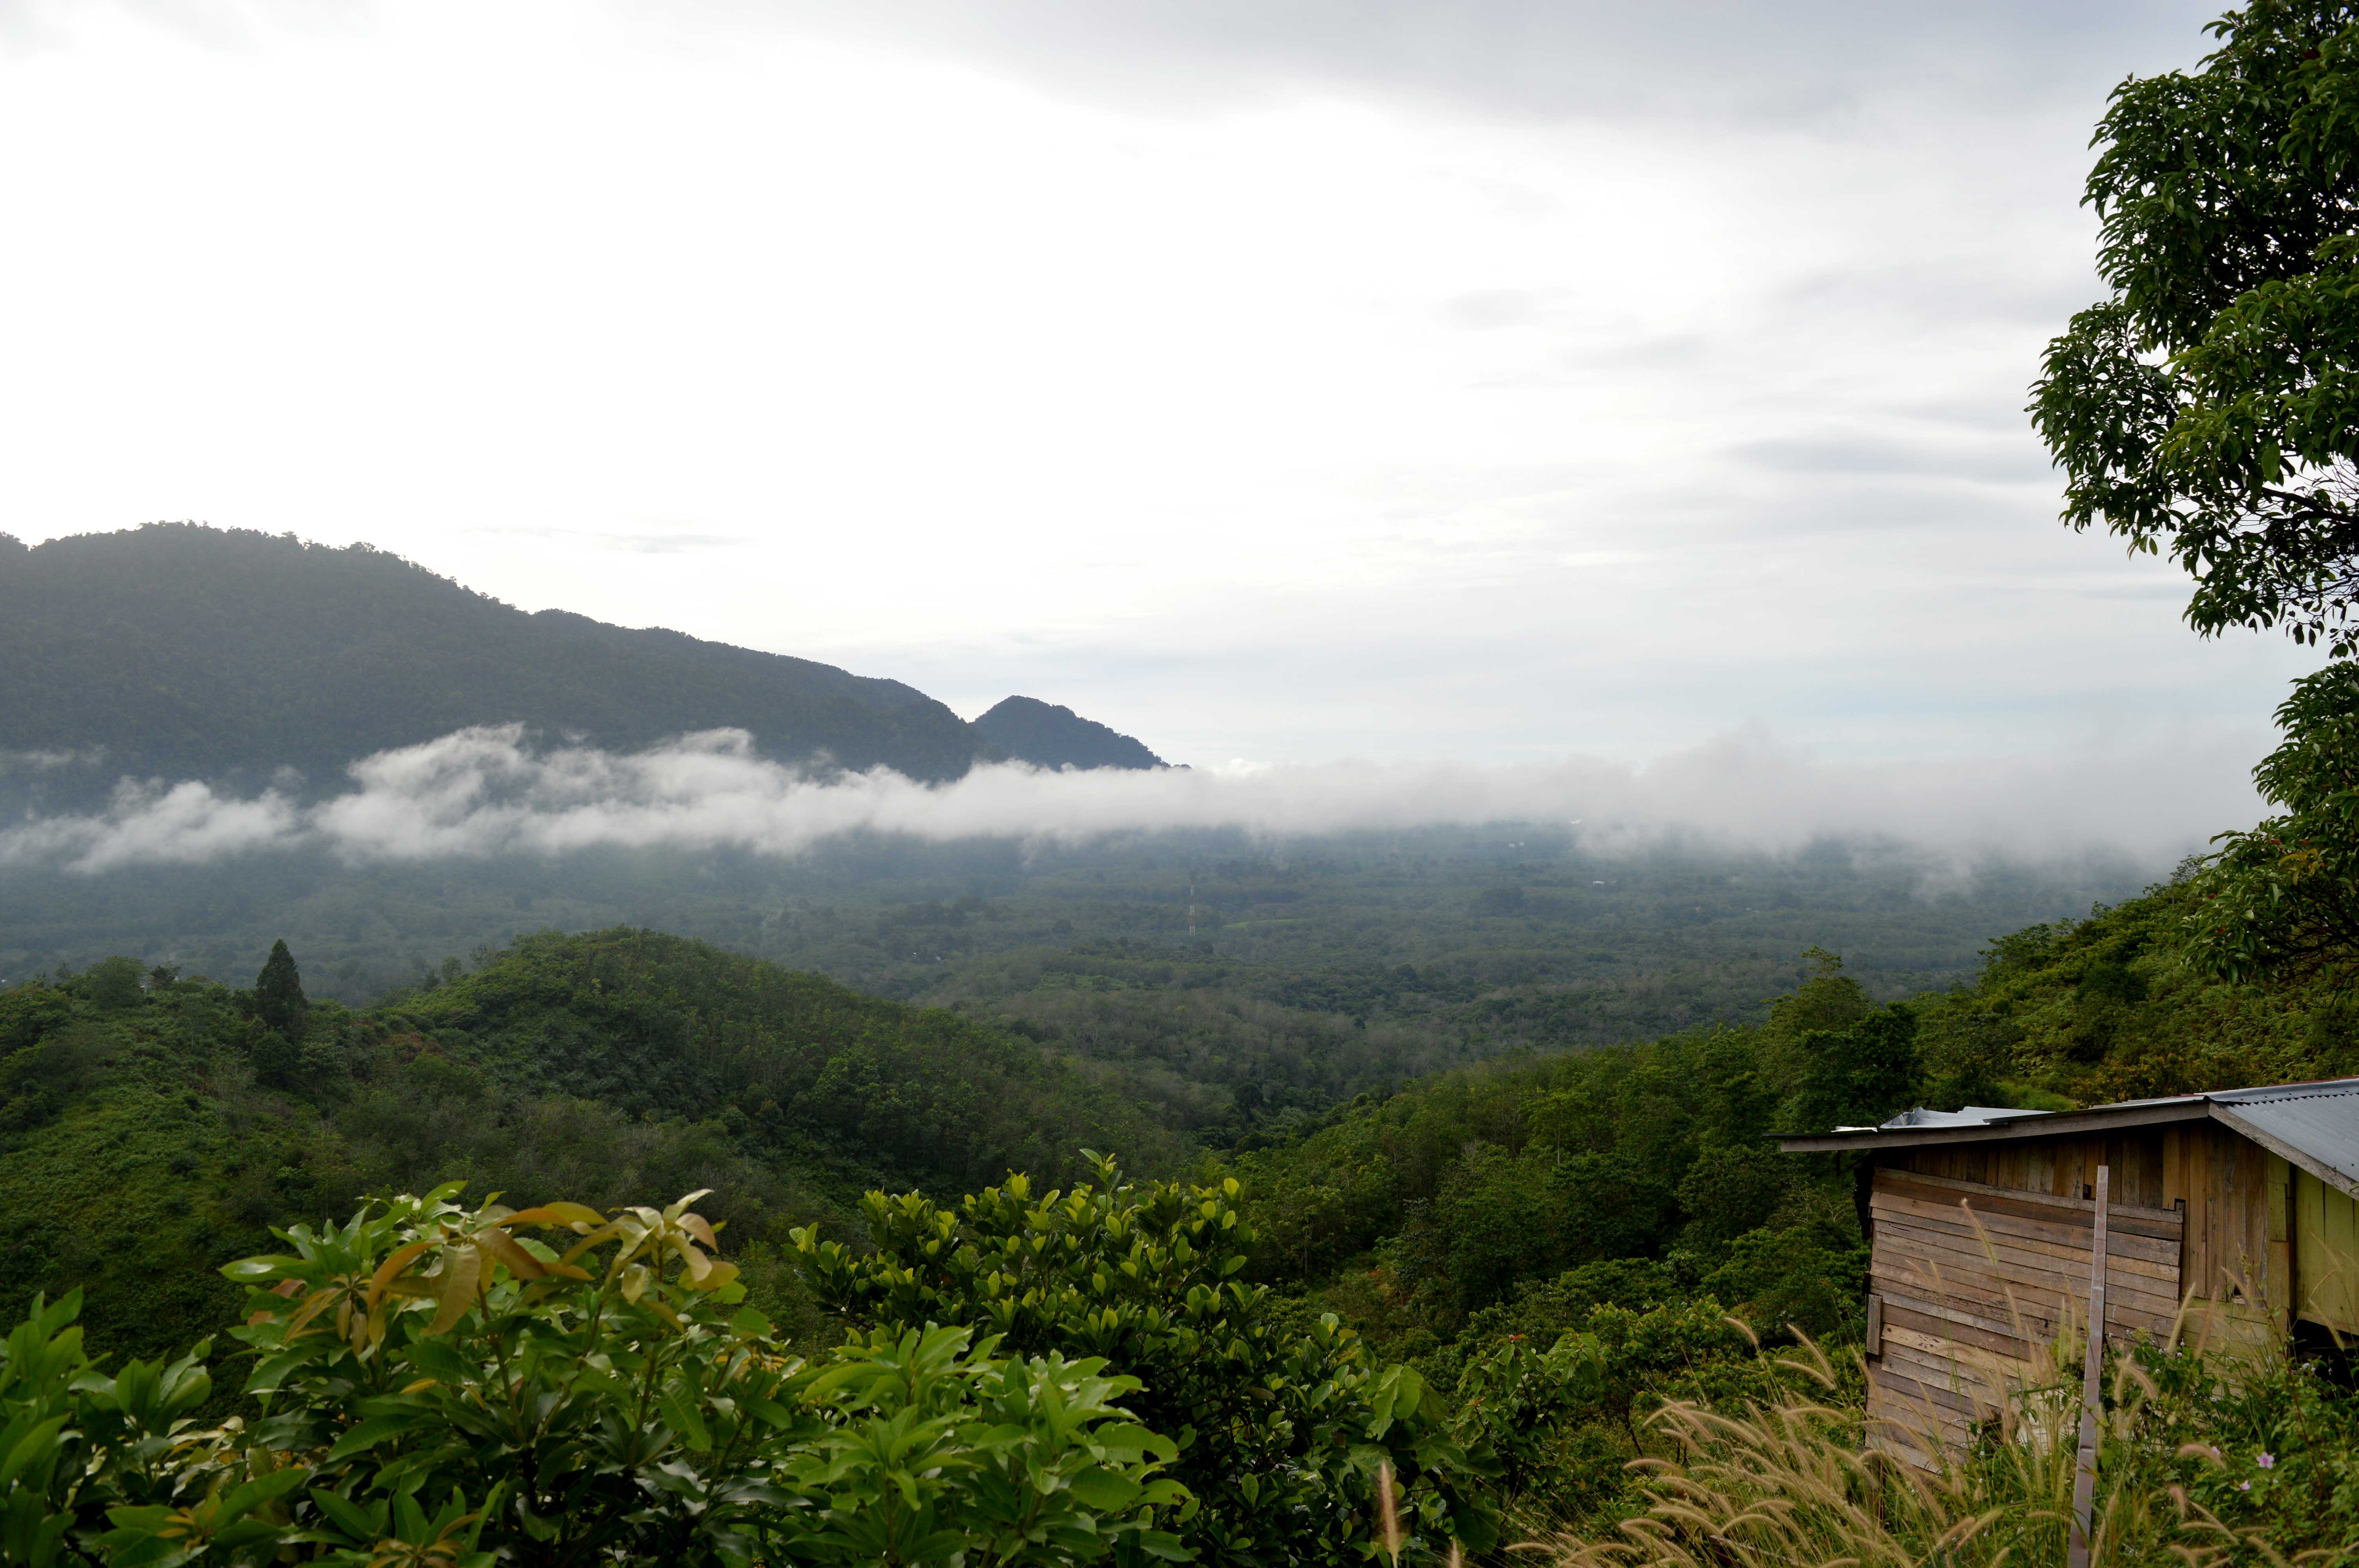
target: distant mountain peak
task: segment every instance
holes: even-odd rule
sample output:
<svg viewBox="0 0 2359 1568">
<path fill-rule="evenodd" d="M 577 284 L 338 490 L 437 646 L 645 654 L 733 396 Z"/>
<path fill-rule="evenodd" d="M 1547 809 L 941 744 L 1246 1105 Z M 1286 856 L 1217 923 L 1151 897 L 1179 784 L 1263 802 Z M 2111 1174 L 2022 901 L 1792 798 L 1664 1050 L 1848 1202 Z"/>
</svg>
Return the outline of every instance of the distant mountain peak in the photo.
<svg viewBox="0 0 2359 1568">
<path fill-rule="evenodd" d="M 698 730 L 744 729 L 766 759 L 861 772 L 881 764 L 927 783 L 962 776 L 979 752 L 978 735 L 954 712 L 906 684 L 659 629 L 628 629 L 558 610 L 529 614 L 397 556 L 364 546 L 334 547 L 251 531 L 160 523 L 134 530 L 55 538 L 28 550 L 0 544 L 0 751 L 108 753 L 109 770 L 83 782 L 100 790 L 117 773 L 252 784 L 285 766 L 329 783 L 358 758 L 476 725 L 516 723 L 610 750 L 639 750 Z"/>
<path fill-rule="evenodd" d="M 985 741 L 1013 760 L 1052 768 L 1153 770 L 1169 765 L 1139 741 L 1075 713 L 1071 708 L 1021 696 L 1010 696 L 972 722 L 972 728 Z"/>
</svg>

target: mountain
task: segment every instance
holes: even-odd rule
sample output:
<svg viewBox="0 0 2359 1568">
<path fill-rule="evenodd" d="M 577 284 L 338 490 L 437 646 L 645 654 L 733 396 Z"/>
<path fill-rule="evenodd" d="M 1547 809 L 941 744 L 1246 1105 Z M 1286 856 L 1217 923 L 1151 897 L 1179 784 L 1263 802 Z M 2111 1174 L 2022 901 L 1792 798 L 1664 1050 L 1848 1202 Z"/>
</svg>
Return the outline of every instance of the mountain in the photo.
<svg viewBox="0 0 2359 1568">
<path fill-rule="evenodd" d="M 1068 708 L 1012 695 L 973 721 L 973 730 L 987 742 L 1010 758 L 1049 768 L 1152 770 L 1169 765 L 1137 740 L 1080 716 Z"/>
<path fill-rule="evenodd" d="M 53 787 L 78 775 L 99 786 L 124 773 L 258 784 L 287 766 L 324 788 L 355 758 L 423 741 L 470 725 L 516 722 L 612 749 L 636 749 L 687 731 L 730 726 L 750 730 L 762 755 L 790 762 L 825 759 L 854 770 L 883 764 L 926 782 L 960 777 L 979 756 L 976 734 L 948 708 L 901 682 L 859 676 L 828 665 L 699 640 L 672 631 L 625 629 L 558 610 L 529 614 L 365 544 L 336 548 L 253 532 L 159 523 L 135 530 L 56 539 L 29 549 L 0 536 L 0 752 L 102 754 L 100 769 L 49 769 Z"/>
</svg>

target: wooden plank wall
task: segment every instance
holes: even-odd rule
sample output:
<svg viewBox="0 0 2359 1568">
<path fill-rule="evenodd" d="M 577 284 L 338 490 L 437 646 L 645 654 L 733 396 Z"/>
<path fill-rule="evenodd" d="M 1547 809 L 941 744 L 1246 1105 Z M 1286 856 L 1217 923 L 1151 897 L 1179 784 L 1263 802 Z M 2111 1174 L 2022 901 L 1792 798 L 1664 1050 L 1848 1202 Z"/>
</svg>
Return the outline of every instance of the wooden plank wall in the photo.
<svg viewBox="0 0 2359 1568">
<path fill-rule="evenodd" d="M 2359 1335 L 2359 1208 L 2352 1197 L 2328 1185 L 2308 1171 L 2296 1173 L 2295 1234 L 2293 1248 L 2298 1285 L 2297 1309 L 2300 1317 L 2348 1336 Z"/>
<path fill-rule="evenodd" d="M 2061 1326 L 2076 1323 L 2086 1310 L 2094 1204 L 2084 1198 L 1959 1176 L 1886 1167 L 1875 1172 L 1871 1195 L 1873 1238 L 1870 1289 L 1879 1299 L 1880 1341 L 1871 1346 L 1869 1410 L 1884 1445 L 1919 1459 L 1927 1444 L 1963 1444 L 1973 1422 L 1994 1414 L 2007 1388 L 2031 1373 Z M 2124 1200 L 2109 1206 L 2107 1334 L 2168 1337 L 2179 1311 L 2183 1220 L 2180 1210 Z M 2033 1167 L 2001 1163 L 2002 1174 Z"/>
<path fill-rule="evenodd" d="M 2114 1202 L 2155 1209 L 2185 1206 L 2188 1219 L 2182 1272 L 2185 1292 L 2208 1302 L 2271 1313 L 2285 1320 L 2294 1298 L 2291 1256 L 2290 1173 L 2284 1161 L 2215 1122 L 2193 1121 L 2158 1128 L 2133 1129 L 2113 1135 L 1931 1146 L 1889 1152 L 1880 1165 L 2016 1191 L 2076 1197 L 2089 1195 L 2098 1164 L 2111 1165 Z"/>
</svg>

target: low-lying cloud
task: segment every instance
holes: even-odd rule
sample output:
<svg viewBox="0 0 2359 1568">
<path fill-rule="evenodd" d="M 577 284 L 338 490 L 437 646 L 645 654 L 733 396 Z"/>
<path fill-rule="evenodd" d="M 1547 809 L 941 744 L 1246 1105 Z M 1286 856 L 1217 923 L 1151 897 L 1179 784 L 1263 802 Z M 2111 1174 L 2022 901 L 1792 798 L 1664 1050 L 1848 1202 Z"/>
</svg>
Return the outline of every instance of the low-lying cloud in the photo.
<svg viewBox="0 0 2359 1568">
<path fill-rule="evenodd" d="M 1591 847 L 1643 843 L 1677 831 L 1776 849 L 1825 838 L 1895 838 L 1956 853 L 2062 854 L 2105 848 L 2164 864 L 2221 828 L 2248 824 L 2257 812 L 2234 741 L 2015 762 L 1868 763 L 1819 762 L 1755 727 L 1639 767 L 1585 758 L 1516 765 L 1335 763 L 1153 772 L 1049 772 L 1016 763 L 979 767 L 956 783 L 929 786 L 886 770 L 826 778 L 758 757 L 744 730 L 709 730 L 635 754 L 536 744 L 522 726 L 473 728 L 353 764 L 350 790 L 312 805 L 276 790 L 237 798 L 199 783 L 124 782 L 103 811 L 36 818 L 0 832 L 0 866 L 96 873 L 140 865 L 200 863 L 270 851 L 324 849 L 353 863 L 538 855 L 619 848 L 795 855 L 829 838 L 864 831 L 940 841 L 978 837 L 1066 841 L 1166 829 L 1237 828 L 1274 837 L 1499 822 L 1575 824 Z"/>
</svg>

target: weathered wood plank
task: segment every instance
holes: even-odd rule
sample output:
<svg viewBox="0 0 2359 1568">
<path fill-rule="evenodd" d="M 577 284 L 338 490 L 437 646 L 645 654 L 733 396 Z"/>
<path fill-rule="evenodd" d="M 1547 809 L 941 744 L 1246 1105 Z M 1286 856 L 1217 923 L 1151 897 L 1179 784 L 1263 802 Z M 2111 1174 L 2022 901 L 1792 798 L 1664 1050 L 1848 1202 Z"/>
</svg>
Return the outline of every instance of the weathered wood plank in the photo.
<svg viewBox="0 0 2359 1568">
<path fill-rule="evenodd" d="M 1988 1400 L 1976 1398 L 1963 1387 L 1951 1387 L 1954 1380 L 1947 1368 L 1925 1368 L 1912 1362 L 1897 1366 L 1889 1356 L 1875 1372 L 1907 1409 L 1930 1409 L 1963 1425 L 1995 1414 Z"/>
<path fill-rule="evenodd" d="M 1928 1245 L 1919 1238 L 1887 1229 L 1871 1257 L 1870 1274 L 1878 1289 L 1920 1300 L 1948 1300 L 1983 1316 L 2003 1322 L 2018 1318 L 2050 1325 L 2071 1311 L 2064 1303 L 2077 1303 L 2086 1285 L 2058 1271 L 2015 1268 L 1995 1272 L 1984 1260 Z M 2142 1281 L 2109 1295 L 2108 1323 L 2147 1333 L 2163 1333 L 2179 1314 L 2181 1304 L 2154 1287 L 2160 1282 Z"/>
<path fill-rule="evenodd" d="M 1976 1227 L 1962 1217 L 1953 1219 L 1879 1209 L 1879 1228 L 1889 1235 L 1909 1237 L 1920 1245 L 1951 1255 L 2010 1275 L 2018 1268 L 2071 1278 L 2075 1261 L 2085 1265 L 2090 1254 L 2009 1233 L 1996 1227 Z M 2109 1275 L 2119 1271 L 2135 1290 L 2177 1299 L 2176 1269 L 2149 1260 L 2119 1257 L 2108 1249 Z"/>
<path fill-rule="evenodd" d="M 2093 1232 L 2090 1227 L 2073 1227 L 2013 1214 L 1993 1213 L 1978 1201 L 1934 1203 L 1880 1190 L 1871 1197 L 1871 1212 L 1967 1227 L 1964 1215 L 1970 1210 L 1988 1233 L 2013 1237 L 2055 1249 L 2059 1255 L 2088 1258 Z M 2108 1259 L 2141 1261 L 2156 1271 L 2176 1275 L 2180 1238 L 2152 1238 L 2125 1234 L 2108 1238 Z"/>
<path fill-rule="evenodd" d="M 1956 1408 L 1972 1417 L 1992 1412 L 2002 1396 L 2001 1390 L 2014 1375 L 2009 1368 L 1983 1366 L 1904 1346 L 1895 1346 L 1878 1363 L 1888 1374 L 1912 1379 L 1930 1390 L 1944 1392 L 1960 1401 Z"/>
<path fill-rule="evenodd" d="M 2018 1287 L 2027 1286 L 2044 1292 L 2072 1290 L 2072 1259 L 2010 1238 L 1990 1236 L 1986 1253 L 1970 1228 L 1940 1227 L 1925 1221 L 1888 1217 L 1879 1227 L 1879 1245 L 1889 1244 L 1896 1257 L 1908 1256 L 1936 1263 L 1953 1272 L 1994 1274 Z M 2141 1271 L 2124 1272 L 2124 1295 L 2147 1310 L 2175 1311 L 2180 1299 L 2175 1281 Z"/>
<path fill-rule="evenodd" d="M 1902 1342 L 1914 1344 L 1921 1340 L 1972 1346 L 1979 1350 L 2020 1360 L 2028 1357 L 2034 1341 L 2024 1336 L 1958 1321 L 1956 1314 L 1938 1315 L 1899 1304 L 1898 1299 L 1886 1299 L 1882 1331 L 1885 1335 L 1905 1334 L 1913 1337 Z"/>
<path fill-rule="evenodd" d="M 2020 1379 L 2037 1366 L 2027 1356 L 2027 1348 L 2019 1341 L 1996 1346 L 1973 1341 L 1962 1341 L 1954 1336 L 1955 1325 L 1939 1325 L 1931 1332 L 1892 1324 L 1884 1328 L 1886 1341 L 1922 1356 L 1948 1360 L 1961 1368 L 1961 1372 L 1986 1376 L 1994 1369 L 2008 1378 Z"/>
<path fill-rule="evenodd" d="M 1871 1206 L 1923 1214 L 1956 1215 L 1969 1207 L 1987 1225 L 2002 1225 L 2086 1254 L 2093 1237 L 2093 1222 L 2073 1223 L 2071 1209 L 2035 1209 L 2032 1206 L 1952 1188 L 1927 1188 L 1896 1182 L 1876 1186 L 1871 1195 Z M 2109 1250 L 2123 1256 L 2174 1259 L 2184 1226 L 2148 1224 L 2142 1229 L 2109 1234 Z"/>
<path fill-rule="evenodd" d="M 2031 1314 L 1996 1316 L 1962 1307 L 1955 1297 L 1943 1298 L 1908 1295 L 1906 1281 L 1884 1281 L 1886 1319 L 1896 1321 L 1902 1313 L 1928 1323 L 1951 1325 L 2001 1338 L 2042 1343 L 2052 1336 L 2057 1318 L 2040 1322 Z M 2015 1325 L 2019 1321 L 2026 1333 L 2018 1335 Z"/>
<path fill-rule="evenodd" d="M 2072 1180 L 2068 1195 L 2059 1195 L 2025 1189 L 2007 1189 L 1922 1173 L 1888 1173 L 1879 1168 L 1875 1190 L 1883 1190 L 1888 1182 L 1907 1183 L 1999 1199 L 2063 1215 L 2078 1215 L 2083 1227 L 2093 1226 L 2093 1201 L 2078 1195 L 2082 1182 Z M 2183 1217 L 2172 1207 L 2117 1202 L 2108 1206 L 2111 1223 L 2136 1223 L 2176 1229 Z M 2059 1162 L 2059 1174 L 2065 1174 L 2063 1161 Z"/>
</svg>

